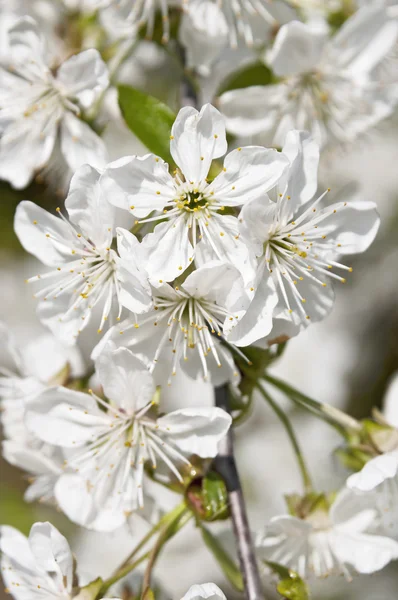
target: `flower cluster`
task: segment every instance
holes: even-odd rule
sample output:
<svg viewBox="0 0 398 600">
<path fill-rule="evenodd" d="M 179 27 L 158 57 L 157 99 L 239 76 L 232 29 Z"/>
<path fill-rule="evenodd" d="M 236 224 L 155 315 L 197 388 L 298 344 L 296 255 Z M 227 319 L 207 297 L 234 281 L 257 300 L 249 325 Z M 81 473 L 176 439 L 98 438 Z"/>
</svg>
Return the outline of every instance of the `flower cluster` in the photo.
<svg viewBox="0 0 398 600">
<path fill-rule="evenodd" d="M 398 423 L 396 407 L 361 421 L 309 398 L 267 372 L 288 341 L 330 314 L 339 286 L 349 281 L 355 254 L 363 254 L 374 241 L 381 223 L 375 203 L 340 190 L 336 197 L 317 175 L 325 146 L 342 147 L 390 115 L 398 102 L 397 84 L 383 72 L 386 62 L 393 62 L 398 32 L 397 14 L 387 2 L 369 2 L 359 8 L 352 3 L 287 0 L 77 0 L 17 2 L 5 6 L 0 2 L 0 178 L 19 191 L 31 185 L 15 209 L 14 229 L 21 246 L 31 257 L 25 284 L 37 302 L 37 319 L 49 332 L 32 341 L 17 342 L 5 323 L 0 323 L 5 366 L 0 369 L 0 409 L 4 459 L 27 474 L 29 482 L 24 499 L 54 506 L 78 526 L 105 535 L 123 528 L 135 536 L 136 515 L 143 517 L 145 527 L 152 526 L 118 570 L 107 579 L 101 572 L 87 585 L 65 537 L 49 522 L 34 524 L 28 538 L 6 524 L 1 530 L 1 562 L 6 589 L 17 600 L 126 600 L 155 598 L 150 576 L 161 549 L 192 517 L 234 586 L 241 588 L 240 577 L 228 553 L 206 528 L 204 522 L 232 518 L 239 548 L 240 567 L 250 600 L 261 596 L 255 572 L 261 563 L 305 587 L 303 579 L 379 571 L 398 556 Z M 256 537 L 252 553 L 233 449 L 232 427 L 248 416 L 256 395 L 261 395 L 280 418 L 293 444 L 303 482 L 304 493 L 287 495 L 288 514 L 276 517 Z M 336 452 L 352 472 L 337 493 L 315 492 L 298 441 L 282 406 L 268 392 L 273 388 L 337 429 L 345 442 Z M 227 600 L 223 592 L 214 584 L 193 585 L 181 600 Z M 178 384 L 182 378 L 193 391 L 198 384 L 215 389 L 215 406 L 191 398 Z M 156 88 L 164 70 L 169 81 L 168 106 L 147 92 Z M 166 513 L 160 486 L 181 496 L 181 505 Z M 147 564 L 136 594 L 125 577 L 145 560 Z M 33 191 L 44 181 L 49 184 L 38 203 Z M 170 82 L 178 79 L 178 95 Z"/>
</svg>

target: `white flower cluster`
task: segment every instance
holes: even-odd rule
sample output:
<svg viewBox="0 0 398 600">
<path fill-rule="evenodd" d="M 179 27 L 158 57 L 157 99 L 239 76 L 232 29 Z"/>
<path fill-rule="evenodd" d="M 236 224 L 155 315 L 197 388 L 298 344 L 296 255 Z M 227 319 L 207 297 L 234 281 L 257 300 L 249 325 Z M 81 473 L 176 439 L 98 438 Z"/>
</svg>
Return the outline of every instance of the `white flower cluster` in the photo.
<svg viewBox="0 0 398 600">
<path fill-rule="evenodd" d="M 53 34 L 64 18 L 77 38 L 86 27 L 88 40 L 58 44 L 41 22 L 43 5 L 16 3 L 11 8 L 0 3 L 0 33 L 5 33 L 0 50 L 0 177 L 17 189 L 26 188 L 39 173 L 69 186 L 65 201 L 50 211 L 27 199 L 17 205 L 13 228 L 23 248 L 43 265 L 25 281 L 38 301 L 38 319 L 51 333 L 19 348 L 6 326 L 0 323 L 0 337 L 10 365 L 0 370 L 0 393 L 4 458 L 31 477 L 24 500 L 55 504 L 73 523 L 100 532 L 114 532 L 138 512 L 146 518 L 156 502 L 147 494 L 148 480 L 158 470 L 162 479 L 178 487 L 188 504 L 186 484 L 207 473 L 232 425 L 233 417 L 220 407 L 193 406 L 182 397 L 179 408 L 168 413 L 162 392 L 180 370 L 193 382 L 202 379 L 215 387 L 224 386 L 246 406 L 244 382 L 261 391 L 258 372 L 245 380 L 251 363 L 248 356 L 273 349 L 329 315 L 334 303 L 334 284 L 344 284 L 352 269 L 349 256 L 365 252 L 376 237 L 380 222 L 375 203 L 356 198 L 329 203 L 329 190 L 317 184 L 321 148 L 332 143 L 351 141 L 390 114 L 398 102 L 397 85 L 381 76 L 384 59 L 391 56 L 398 33 L 398 22 L 385 3 L 377 1 L 358 9 L 334 32 L 324 18 L 343 9 L 340 3 L 296 2 L 257 0 L 65 0 L 55 8 Z M 274 518 L 257 540 L 258 557 L 290 567 L 302 577 L 375 572 L 398 557 L 397 479 L 398 475 L 398 420 L 394 414 L 346 429 L 347 453 L 361 449 L 361 463 L 337 497 L 313 492 L 289 499 L 290 514 Z M 117 86 L 120 67 L 132 64 L 143 33 L 165 45 L 186 76 L 199 83 L 197 97 L 206 98 L 206 84 L 226 60 L 230 74 L 241 59 L 270 74 L 269 84 L 230 89 L 197 109 L 184 100 L 169 133 L 168 162 L 156 154 L 119 152 L 112 162 L 103 129 L 110 86 Z M 93 600 L 111 594 L 104 582 L 91 597 L 80 586 L 68 541 L 49 523 L 35 523 L 28 539 L 9 525 L 1 529 L 2 569 L 6 587 L 16 600 L 48 599 Z M 211 583 L 191 587 L 182 600 L 227 600 L 219 588 Z M 98 336 L 89 346 L 95 372 L 89 373 L 78 350 L 79 335 L 93 324 Z"/>
</svg>

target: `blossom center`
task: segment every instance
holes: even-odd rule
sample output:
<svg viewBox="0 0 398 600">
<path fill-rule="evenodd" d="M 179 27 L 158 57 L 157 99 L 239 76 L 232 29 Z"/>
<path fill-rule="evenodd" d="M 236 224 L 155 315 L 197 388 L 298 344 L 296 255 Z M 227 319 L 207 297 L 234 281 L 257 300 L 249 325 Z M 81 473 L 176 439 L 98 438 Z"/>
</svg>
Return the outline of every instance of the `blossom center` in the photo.
<svg viewBox="0 0 398 600">
<path fill-rule="evenodd" d="M 197 190 L 193 190 L 188 192 L 177 200 L 177 207 L 181 210 L 189 212 L 197 212 L 206 208 L 209 206 L 209 201 L 202 192 Z"/>
</svg>

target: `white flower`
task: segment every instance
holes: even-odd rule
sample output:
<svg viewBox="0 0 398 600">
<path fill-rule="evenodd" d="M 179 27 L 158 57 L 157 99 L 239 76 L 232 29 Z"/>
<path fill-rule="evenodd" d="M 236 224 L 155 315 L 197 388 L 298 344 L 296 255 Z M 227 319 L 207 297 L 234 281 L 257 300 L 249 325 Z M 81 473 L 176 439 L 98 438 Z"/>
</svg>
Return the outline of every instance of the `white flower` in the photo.
<svg viewBox="0 0 398 600">
<path fill-rule="evenodd" d="M 31 202 L 25 201 L 18 206 L 15 218 L 15 230 L 24 248 L 46 265 L 53 267 L 51 271 L 29 278 L 28 282 L 41 283 L 43 287 L 34 295 L 41 300 L 38 307 L 39 318 L 62 341 L 67 344 L 74 344 L 79 333 L 88 323 L 93 307 L 101 301 L 103 309 L 99 327 L 100 333 L 109 317 L 112 318 L 112 308 L 116 305 L 118 318 L 122 309 L 120 296 L 121 290 L 117 272 L 121 260 L 111 246 L 116 230 L 118 211 L 104 200 L 100 185 L 100 173 L 92 167 L 85 165 L 78 170 L 73 177 L 65 204 L 69 217 L 69 222 L 57 208 L 58 217 L 50 214 Z M 137 271 L 134 282 L 145 289 L 145 278 Z M 123 213 L 125 223 L 127 214 Z"/>
<path fill-rule="evenodd" d="M 108 0 L 107 4 L 101 12 L 101 21 L 108 32 L 117 39 L 125 37 L 134 37 L 137 33 L 140 27 L 146 26 L 146 34 L 147 38 L 152 38 L 154 31 L 156 13 L 159 8 L 161 14 L 163 30 L 162 43 L 168 43 L 170 34 L 170 26 L 168 13 L 168 9 L 170 4 L 183 8 L 188 0 Z"/>
<path fill-rule="evenodd" d="M 144 364 L 127 349 L 110 347 L 104 350 L 96 364 L 97 372 L 108 402 L 94 396 L 61 388 L 46 390 L 31 403 L 25 417 L 27 427 L 44 442 L 57 445 L 65 449 L 69 471 L 61 476 L 55 488 L 55 496 L 62 510 L 75 522 L 99 530 L 112 530 L 121 525 L 132 511 L 144 504 L 143 488 L 144 464 L 148 459 L 155 469 L 158 461 L 163 462 L 179 480 L 183 480 L 175 463 L 191 466 L 185 455 L 196 454 L 201 457 L 215 457 L 218 443 L 226 435 L 231 423 L 231 417 L 219 408 L 200 408 L 180 409 L 157 419 L 151 414 L 154 404 L 155 386 L 151 375 Z"/>
<path fill-rule="evenodd" d="M 359 573 L 369 574 L 384 568 L 389 562 L 398 558 L 398 543 L 391 539 L 371 533 L 377 525 L 378 511 L 362 507 L 353 494 L 344 489 L 337 497 L 329 510 L 324 506 L 315 507 L 313 511 L 303 518 L 288 515 L 273 517 L 263 533 L 259 534 L 256 543 L 261 558 L 282 564 L 295 571 L 303 578 L 308 578 L 311 573 L 318 577 L 324 577 L 331 574 L 345 576 L 350 580 L 350 567 Z"/>
<path fill-rule="evenodd" d="M 398 24 L 389 18 L 385 8 L 377 3 L 357 11 L 332 38 L 324 28 L 293 21 L 281 27 L 267 58 L 269 64 L 281 81 L 267 86 L 256 86 L 227 92 L 220 97 L 220 109 L 226 117 L 227 127 L 233 133 L 244 136 L 263 133 L 269 143 L 281 145 L 288 131 L 295 128 L 309 130 L 322 145 L 328 141 L 349 141 L 368 128 L 390 114 L 397 99 L 386 86 L 382 87 L 373 75 L 374 69 L 385 57 L 396 40 Z"/>
<path fill-rule="evenodd" d="M 369 460 L 359 472 L 348 477 L 346 484 L 348 488 L 356 492 L 361 496 L 369 496 L 379 510 L 385 532 L 397 539 L 398 535 L 398 377 L 396 374 L 389 386 L 385 400 L 384 419 L 381 424 L 382 428 L 379 437 L 375 437 L 373 446 L 380 454 Z"/>
<path fill-rule="evenodd" d="M 237 46 L 239 38 L 242 38 L 247 45 L 252 45 L 256 39 L 253 30 L 257 19 L 262 21 L 261 25 L 275 25 L 277 22 L 274 16 L 269 0 L 215 0 L 218 7 L 223 11 L 227 23 L 228 23 L 230 42 L 233 48 Z M 278 6 L 278 0 L 274 3 Z"/>
<path fill-rule="evenodd" d="M 181 600 L 226 600 L 226 597 L 220 588 L 216 585 L 212 583 L 207 583 L 199 585 L 197 584 L 191 586 L 187 592 Z M 109 598 L 104 598 L 104 600 L 112 600 Z M 121 600 L 119 597 L 114 600 Z"/>
<path fill-rule="evenodd" d="M 1 526 L 0 533 L 0 539 L 2 576 L 6 586 L 6 591 L 10 593 L 15 600 L 69 600 L 73 597 L 72 593 L 73 583 L 73 556 L 67 541 L 54 526 L 47 522 L 45 523 L 35 523 L 31 529 L 29 539 L 11 526 Z"/>
<path fill-rule="evenodd" d="M 372 202 L 339 202 L 323 208 L 318 207 L 327 191 L 316 198 L 319 146 L 306 132 L 292 131 L 287 136 L 283 151 L 290 161 L 290 167 L 279 181 L 272 199 L 267 196 L 248 203 L 243 209 L 239 218 L 245 239 L 251 239 L 254 253 L 257 257 L 256 276 L 253 284 L 254 298 L 245 316 L 230 337 L 230 341 L 234 342 L 234 336 L 245 337 L 246 345 L 266 336 L 268 342 L 295 335 L 310 323 L 324 318 L 332 308 L 334 295 L 331 284 L 333 280 L 345 283 L 345 279 L 340 273 L 353 270 L 339 261 L 339 256 L 363 252 L 373 241 L 379 227 L 379 217 Z M 269 310 L 265 305 L 271 289 L 275 289 L 279 300 L 273 314 L 273 326 L 270 332 Z"/>
<path fill-rule="evenodd" d="M 223 171 L 209 184 L 207 178 L 212 161 L 226 153 L 227 143 L 223 118 L 215 108 L 207 104 L 199 112 L 190 106 L 181 109 L 173 126 L 170 146 L 171 154 L 179 168 L 173 177 L 169 174 L 167 163 L 152 154 L 141 157 L 126 157 L 112 163 L 106 169 L 101 182 L 108 200 L 114 205 L 128 210 L 143 222 L 162 220 L 155 228 L 154 232 L 145 236 L 143 243 L 148 253 L 148 274 L 155 281 L 170 281 L 181 274 L 191 263 L 199 252 L 216 259 L 231 262 L 247 274 L 248 268 L 248 253 L 246 245 L 240 238 L 237 219 L 232 215 L 223 215 L 223 211 L 237 207 L 269 190 L 279 179 L 288 162 L 284 156 L 274 150 L 261 147 L 248 147 L 235 149 L 225 158 Z M 153 210 L 158 214 L 145 219 Z"/>
<path fill-rule="evenodd" d="M 135 319 L 128 319 L 113 328 L 94 351 L 93 356 L 98 356 L 104 343 L 109 339 L 118 346 L 128 347 L 145 362 L 151 372 L 155 370 L 155 376 L 162 382 L 166 370 L 169 385 L 179 366 L 185 373 L 195 379 L 202 375 L 204 379 L 210 379 L 213 385 L 219 385 L 231 380 L 239 381 L 239 375 L 229 352 L 220 343 L 216 337 L 224 336 L 228 341 L 230 334 L 239 321 L 249 303 L 249 299 L 243 290 L 243 281 L 238 271 L 232 264 L 216 262 L 210 262 L 194 271 L 179 285 L 173 286 L 165 283 L 153 288 L 153 306 L 149 312 Z M 240 344 L 237 335 L 234 343 Z"/>
<path fill-rule="evenodd" d="M 94 131 L 79 118 L 82 109 L 89 109 L 108 84 L 107 67 L 96 50 L 90 49 L 71 57 L 61 65 L 54 76 L 46 62 L 44 41 L 34 20 L 27 17 L 19 20 L 8 32 L 10 49 L 9 69 L 3 71 L 0 86 L 1 101 L 0 124 L 2 135 L 0 143 L 0 177 L 8 181 L 16 188 L 24 188 L 37 172 L 48 163 L 52 155 L 60 150 L 69 168 L 73 171 L 86 162 L 96 166 L 105 166 L 105 148 L 102 141 Z"/>
<path fill-rule="evenodd" d="M 218 4 L 210 0 L 192 0 L 189 5 L 189 10 L 183 15 L 179 31 L 179 37 L 180 41 L 186 50 L 186 65 L 188 69 L 196 69 L 202 75 L 206 76 L 210 74 L 211 66 L 223 49 L 228 45 L 229 35 L 229 30 L 227 22 Z"/>
<path fill-rule="evenodd" d="M 75 348 L 63 348 L 52 336 L 46 335 L 26 344 L 22 348 L 18 347 L 6 327 L 0 322 L 0 338 L 2 347 L 9 354 L 9 360 L 13 365 L 13 370 L 0 368 L 0 392 L 1 420 L 5 439 L 2 446 L 4 459 L 30 474 L 30 484 L 25 493 L 24 499 L 28 502 L 39 499 L 43 502 L 52 501 L 55 483 L 62 471 L 61 468 L 63 460 L 58 449 L 39 440 L 27 430 L 24 424 L 24 415 L 26 407 L 35 395 L 50 386 L 66 382 L 70 375 L 77 377 L 83 373 L 84 366 L 79 351 Z"/>
<path fill-rule="evenodd" d="M 226 600 L 226 597 L 220 588 L 216 585 L 212 583 L 207 583 L 199 585 L 197 584 L 191 586 L 187 592 L 181 600 Z"/>
</svg>

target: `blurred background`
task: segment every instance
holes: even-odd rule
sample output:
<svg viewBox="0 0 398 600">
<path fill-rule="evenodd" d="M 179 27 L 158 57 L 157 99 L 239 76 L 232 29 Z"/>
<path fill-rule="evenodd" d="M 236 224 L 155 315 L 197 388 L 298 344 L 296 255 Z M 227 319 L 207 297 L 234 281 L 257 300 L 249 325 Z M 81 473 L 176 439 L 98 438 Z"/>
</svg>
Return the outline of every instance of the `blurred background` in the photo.
<svg viewBox="0 0 398 600">
<path fill-rule="evenodd" d="M 272 367 L 271 372 L 315 399 L 341 408 L 358 418 L 368 417 L 372 406 L 381 407 L 391 379 L 398 367 L 398 113 L 349 147 L 324 155 L 321 164 L 321 190 L 329 187 L 337 194 L 355 187 L 361 198 L 376 202 L 381 216 L 381 227 L 375 242 L 366 254 L 356 256 L 351 262 L 353 270 L 345 285 L 336 285 L 336 302 L 332 314 L 323 322 L 311 325 L 307 330 L 289 342 L 283 356 Z M 256 533 L 272 516 L 286 512 L 283 495 L 300 490 L 300 481 L 294 457 L 282 426 L 262 399 L 257 397 L 251 416 L 236 431 L 236 454 L 248 507 L 251 528 Z M 19 344 L 23 346 L 44 331 L 35 315 L 36 303 L 24 283 L 25 278 L 39 271 L 35 261 L 23 251 L 13 231 L 13 217 L 17 203 L 26 198 L 52 211 L 60 204 L 58 185 L 36 181 L 23 191 L 17 191 L 0 182 L 0 317 L 11 329 Z M 99 575 L 106 576 L 127 556 L 144 527 L 139 519 L 133 522 L 133 539 L 127 528 L 110 534 L 97 534 L 80 530 L 54 509 L 40 504 L 27 505 L 22 497 L 27 484 L 19 470 L 1 461 L 0 523 L 13 525 L 27 534 L 34 521 L 49 520 L 68 537 L 79 560 L 81 573 L 88 580 Z M 228 585 L 194 527 L 190 525 L 184 535 L 178 536 L 168 545 L 159 562 L 156 574 L 168 597 L 181 597 L 191 584 L 210 581 L 217 583 L 231 600 L 239 597 Z M 342 441 L 334 431 L 311 415 L 297 410 L 281 399 L 291 417 L 318 491 L 338 489 L 347 474 L 332 454 Z M 155 95 L 175 109 L 179 91 L 179 74 L 174 64 L 156 44 L 143 41 L 120 75 L 120 79 Z M 398 585 L 398 562 L 379 574 L 355 579 L 349 584 L 331 577 L 312 585 L 313 599 L 320 600 L 396 600 Z M 142 146 L 123 125 L 111 90 L 109 94 L 104 134 L 111 157 L 143 152 Z M 166 395 L 166 410 L 190 402 L 212 403 L 212 390 L 206 384 L 185 379 L 181 373 Z M 88 366 L 90 352 L 97 335 L 92 327 L 82 334 L 80 346 Z M 227 523 L 212 525 L 212 530 L 227 535 Z M 172 505 L 175 499 L 168 496 L 163 501 Z M 1 365 L 6 360 L 0 347 Z M 269 598 L 276 597 L 270 585 Z M 1 600 L 7 596 L 0 590 Z"/>
</svg>

